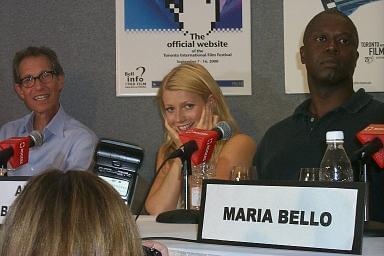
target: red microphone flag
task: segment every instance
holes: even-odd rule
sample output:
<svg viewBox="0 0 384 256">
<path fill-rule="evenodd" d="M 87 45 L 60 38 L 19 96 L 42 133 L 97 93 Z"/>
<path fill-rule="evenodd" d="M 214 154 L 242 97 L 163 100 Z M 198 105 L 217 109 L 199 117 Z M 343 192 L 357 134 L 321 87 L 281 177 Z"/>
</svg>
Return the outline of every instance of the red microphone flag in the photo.
<svg viewBox="0 0 384 256">
<path fill-rule="evenodd" d="M 372 124 L 367 127 L 358 133 L 357 134 L 356 136 L 361 143 L 364 144 L 368 143 L 374 139 L 376 138 L 380 139 L 383 144 L 384 144 L 384 124 Z M 374 160 L 378 165 L 380 168 L 384 168 L 384 148 L 382 148 L 372 156 Z"/>
<path fill-rule="evenodd" d="M 12 157 L 10 158 L 9 162 L 12 168 L 16 169 L 20 166 L 25 164 L 28 163 L 29 155 L 29 148 L 30 138 L 28 137 L 13 137 L 1 142 L 0 143 L 0 149 L 4 150 L 11 147 L 13 151 Z"/>
<path fill-rule="evenodd" d="M 191 157 L 191 160 L 194 165 L 197 165 L 204 162 L 209 161 L 211 157 L 216 144 L 216 142 L 219 138 L 220 134 L 216 131 L 212 130 L 204 130 L 196 128 L 193 128 L 188 130 L 180 132 L 179 137 L 182 143 L 184 144 L 192 140 L 194 140 L 198 146 L 198 150 L 193 153 Z"/>
</svg>

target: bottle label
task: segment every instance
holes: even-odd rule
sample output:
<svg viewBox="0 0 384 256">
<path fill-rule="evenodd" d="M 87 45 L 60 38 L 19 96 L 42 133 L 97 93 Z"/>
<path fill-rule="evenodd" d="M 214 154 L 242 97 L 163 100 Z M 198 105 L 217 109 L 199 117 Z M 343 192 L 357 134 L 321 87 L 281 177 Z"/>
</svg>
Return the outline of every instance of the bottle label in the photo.
<svg viewBox="0 0 384 256">
<path fill-rule="evenodd" d="M 192 187 L 191 190 L 191 202 L 192 206 L 200 206 L 201 194 L 201 188 L 199 187 Z"/>
</svg>

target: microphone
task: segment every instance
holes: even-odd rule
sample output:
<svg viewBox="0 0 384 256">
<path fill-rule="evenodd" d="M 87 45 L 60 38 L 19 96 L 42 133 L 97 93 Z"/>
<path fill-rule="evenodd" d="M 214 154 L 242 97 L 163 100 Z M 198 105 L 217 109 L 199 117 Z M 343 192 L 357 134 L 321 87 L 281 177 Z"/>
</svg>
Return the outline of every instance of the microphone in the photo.
<svg viewBox="0 0 384 256">
<path fill-rule="evenodd" d="M 357 139 L 364 145 L 354 153 L 354 157 L 359 159 L 363 159 L 368 157 L 372 155 L 372 157 L 377 164 L 380 168 L 384 168 L 384 150 L 383 146 L 384 142 L 384 124 L 371 124 L 364 129 L 356 134 Z"/>
<path fill-rule="evenodd" d="M 161 169 L 168 160 L 173 158 L 180 157 L 183 163 L 182 169 L 183 175 L 183 188 L 185 204 L 185 209 L 179 209 L 163 212 L 156 217 L 156 222 L 167 223 L 185 223 L 198 224 L 200 217 L 200 211 L 190 209 L 189 204 L 190 199 L 188 181 L 188 176 L 191 175 L 191 161 L 196 165 L 209 160 L 213 151 L 216 141 L 223 139 L 225 140 L 230 138 L 232 134 L 229 124 L 225 122 L 219 122 L 216 127 L 211 130 L 204 130 L 195 128 L 179 133 L 180 141 L 184 143 L 181 147 L 170 154 L 160 166 L 150 186 L 152 188 L 153 183 Z M 147 194 L 145 198 L 149 195 Z"/>
<path fill-rule="evenodd" d="M 176 150 L 171 153 L 166 159 L 165 161 L 167 161 L 171 159 L 179 157 L 181 158 L 185 158 L 186 156 L 190 156 L 194 152 L 197 150 L 198 150 L 198 146 L 195 140 L 191 140 L 181 146 Z"/>
<path fill-rule="evenodd" d="M 138 209 L 138 213 L 136 216 L 135 220 L 136 222 L 139 217 L 144 207 L 146 201 L 149 195 L 149 193 L 158 175 L 168 160 L 179 157 L 183 159 L 184 159 L 188 158 L 191 154 L 197 150 L 197 145 L 195 141 L 189 141 L 181 146 L 181 147 L 170 154 L 161 164 L 157 170 L 153 178 L 145 195 L 142 203 Z"/>
<path fill-rule="evenodd" d="M 216 127 L 211 130 L 206 130 L 195 128 L 190 129 L 179 133 L 179 137 L 184 146 L 189 143 L 195 142 L 197 146 L 197 151 L 194 152 L 191 157 L 191 160 L 194 165 L 197 165 L 208 161 L 211 157 L 215 146 L 217 141 L 222 140 L 228 140 L 232 135 L 231 128 L 227 122 L 222 121 L 217 123 Z"/>
<path fill-rule="evenodd" d="M 43 135 L 38 131 L 34 129 L 29 136 L 25 137 L 13 137 L 1 142 L 0 143 L 0 164 L 5 165 L 8 161 L 13 169 L 15 169 L 27 163 L 29 158 L 29 147 L 39 146 L 43 144 Z"/>
</svg>

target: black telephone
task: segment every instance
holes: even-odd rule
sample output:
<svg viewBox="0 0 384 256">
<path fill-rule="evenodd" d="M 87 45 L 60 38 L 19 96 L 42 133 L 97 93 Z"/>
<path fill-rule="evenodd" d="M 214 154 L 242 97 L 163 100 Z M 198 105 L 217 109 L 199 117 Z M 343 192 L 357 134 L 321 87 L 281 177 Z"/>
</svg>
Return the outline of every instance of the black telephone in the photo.
<svg viewBox="0 0 384 256">
<path fill-rule="evenodd" d="M 126 203 L 130 206 L 132 200 L 138 175 L 138 171 L 141 166 L 144 154 L 143 149 L 138 146 L 120 141 L 108 139 L 101 139 L 98 144 L 95 151 L 95 165 L 94 169 L 97 175 L 113 186 L 118 192 Z"/>
</svg>

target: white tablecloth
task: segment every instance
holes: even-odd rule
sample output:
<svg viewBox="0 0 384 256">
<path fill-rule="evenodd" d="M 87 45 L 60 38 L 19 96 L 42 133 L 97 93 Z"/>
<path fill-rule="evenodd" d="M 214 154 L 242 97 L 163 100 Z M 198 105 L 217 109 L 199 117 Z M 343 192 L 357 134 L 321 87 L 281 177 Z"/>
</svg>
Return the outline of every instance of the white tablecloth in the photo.
<svg viewBox="0 0 384 256">
<path fill-rule="evenodd" d="M 260 255 L 270 256 L 274 255 L 283 256 L 287 255 L 290 256 L 313 256 L 321 255 L 334 256 L 339 256 L 344 254 L 305 251 L 287 250 L 277 249 L 223 245 L 208 244 L 169 240 L 165 239 L 156 239 L 168 247 L 171 256 L 194 256 L 207 255 L 205 256 L 218 255 L 226 256 L 233 255 L 239 256 Z M 142 237 L 172 237 L 196 240 L 197 234 L 197 225 L 191 224 L 170 224 L 156 223 L 155 218 L 151 216 L 140 216 L 137 222 Z M 363 256 L 384 256 L 384 237 L 364 237 L 363 242 Z"/>
</svg>

